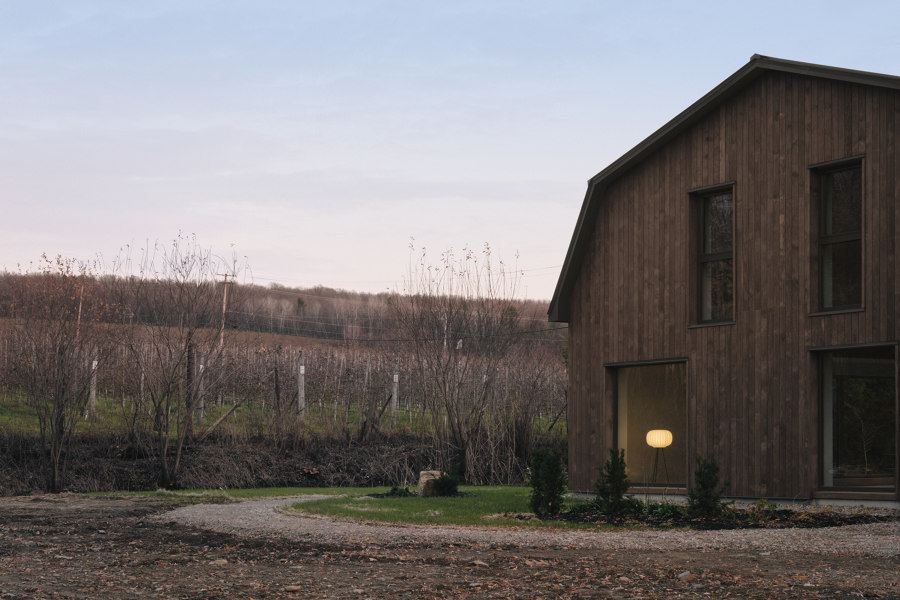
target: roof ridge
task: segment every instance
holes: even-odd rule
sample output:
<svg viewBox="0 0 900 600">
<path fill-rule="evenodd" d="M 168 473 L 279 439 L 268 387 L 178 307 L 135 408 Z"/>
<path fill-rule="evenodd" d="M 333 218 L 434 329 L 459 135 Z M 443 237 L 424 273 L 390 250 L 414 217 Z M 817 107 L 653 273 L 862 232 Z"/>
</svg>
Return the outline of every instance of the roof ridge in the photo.
<svg viewBox="0 0 900 600">
<path fill-rule="evenodd" d="M 776 58 L 754 53 L 750 61 L 642 141 L 588 180 L 588 187 L 548 313 L 551 321 L 563 321 L 565 314 L 560 311 L 560 301 L 571 292 L 573 274 L 571 267 L 576 258 L 582 253 L 586 235 L 582 229 L 595 211 L 592 198 L 601 192 L 607 181 L 619 175 L 680 133 L 730 97 L 739 92 L 766 71 L 775 71 L 900 90 L 900 76 L 896 76 Z"/>
</svg>

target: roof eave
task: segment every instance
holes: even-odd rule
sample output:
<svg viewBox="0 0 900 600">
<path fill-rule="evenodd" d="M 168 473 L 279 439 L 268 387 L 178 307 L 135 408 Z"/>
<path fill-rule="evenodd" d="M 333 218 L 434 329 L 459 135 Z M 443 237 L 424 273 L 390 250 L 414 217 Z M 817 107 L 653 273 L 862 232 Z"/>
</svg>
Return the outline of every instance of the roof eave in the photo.
<svg viewBox="0 0 900 600">
<path fill-rule="evenodd" d="M 569 303 L 572 283 L 571 270 L 583 252 L 584 243 L 589 232 L 584 231 L 584 224 L 590 220 L 587 216 L 595 211 L 593 198 L 598 190 L 614 176 L 620 175 L 633 164 L 668 141 L 695 119 L 699 118 L 712 103 L 719 100 L 723 94 L 736 92 L 735 86 L 747 78 L 753 68 L 753 61 L 727 79 L 703 97 L 589 180 L 588 187 L 555 291 L 548 312 L 550 322 L 569 322 Z M 744 86 L 750 81 L 744 81 Z"/>
<path fill-rule="evenodd" d="M 900 77 L 779 59 L 755 54 L 748 63 L 618 159 L 588 180 L 588 188 L 548 312 L 550 322 L 569 322 L 572 287 L 574 283 L 573 267 L 580 259 L 590 232 L 585 230 L 584 226 L 596 210 L 596 203 L 601 192 L 614 179 L 620 176 L 645 157 L 656 150 L 712 110 L 727 98 L 737 93 L 766 71 L 778 71 L 888 88 L 900 89 Z"/>
<path fill-rule="evenodd" d="M 561 303 L 564 296 L 567 301 L 571 290 L 567 289 L 566 282 L 571 281 L 570 270 L 580 257 L 584 244 L 579 243 L 584 222 L 588 220 L 588 213 L 592 211 L 592 207 L 596 205 L 590 201 L 595 185 L 593 181 L 589 181 L 580 212 L 576 223 L 575 232 L 570 241 L 563 267 L 548 309 L 548 317 L 550 322 L 569 322 L 569 302 Z"/>
</svg>

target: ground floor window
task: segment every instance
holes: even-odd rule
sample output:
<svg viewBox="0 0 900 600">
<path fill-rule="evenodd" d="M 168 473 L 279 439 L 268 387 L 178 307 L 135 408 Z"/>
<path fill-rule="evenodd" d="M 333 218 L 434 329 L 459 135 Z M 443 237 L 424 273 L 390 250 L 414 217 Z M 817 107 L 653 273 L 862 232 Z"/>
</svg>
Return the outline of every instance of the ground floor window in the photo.
<svg viewBox="0 0 900 600">
<path fill-rule="evenodd" d="M 838 488 L 862 491 L 890 491 L 896 488 L 897 404 L 895 382 L 895 359 L 893 346 L 839 350 L 823 353 L 821 359 L 822 385 L 822 426 L 823 460 L 822 483 L 825 488 Z"/>
<path fill-rule="evenodd" d="M 685 362 L 653 365 L 622 367 L 616 369 L 617 397 L 617 439 L 619 447 L 624 449 L 629 479 L 633 486 L 651 485 L 686 487 L 686 367 Z"/>
</svg>

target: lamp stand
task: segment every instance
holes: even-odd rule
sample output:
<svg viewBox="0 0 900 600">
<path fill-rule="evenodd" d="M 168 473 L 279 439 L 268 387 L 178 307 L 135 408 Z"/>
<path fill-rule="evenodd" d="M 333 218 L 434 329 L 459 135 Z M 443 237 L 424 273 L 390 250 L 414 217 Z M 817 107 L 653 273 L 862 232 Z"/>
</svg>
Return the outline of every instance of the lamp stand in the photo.
<svg viewBox="0 0 900 600">
<path fill-rule="evenodd" d="M 669 477 L 664 452 L 663 453 L 664 448 L 656 448 L 653 463 L 651 481 L 651 485 L 656 484 L 659 462 L 660 455 L 662 455 L 662 459 L 666 480 L 666 488 L 669 484 Z"/>
</svg>

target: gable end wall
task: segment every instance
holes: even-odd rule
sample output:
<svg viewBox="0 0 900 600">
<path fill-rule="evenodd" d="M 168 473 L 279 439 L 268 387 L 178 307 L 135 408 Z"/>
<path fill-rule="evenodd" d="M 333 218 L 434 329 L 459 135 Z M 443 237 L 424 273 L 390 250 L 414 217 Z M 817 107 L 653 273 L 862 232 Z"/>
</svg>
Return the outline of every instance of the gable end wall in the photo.
<svg viewBox="0 0 900 600">
<path fill-rule="evenodd" d="M 770 71 L 654 153 L 605 187 L 573 288 L 570 326 L 570 488 L 590 490 L 614 440 L 615 410 L 613 372 L 606 364 L 687 357 L 688 471 L 697 455 L 715 457 L 730 485 L 728 495 L 775 498 L 808 498 L 818 485 L 818 380 L 813 347 L 897 341 L 894 312 L 900 298 L 896 260 L 900 156 L 896 151 L 895 124 L 900 117 L 899 91 Z M 810 201 L 810 165 L 863 154 L 864 206 L 864 311 L 814 318 L 815 275 L 811 266 L 815 223 Z M 693 301 L 690 203 L 688 190 L 734 181 L 735 324 L 692 328 Z"/>
</svg>

